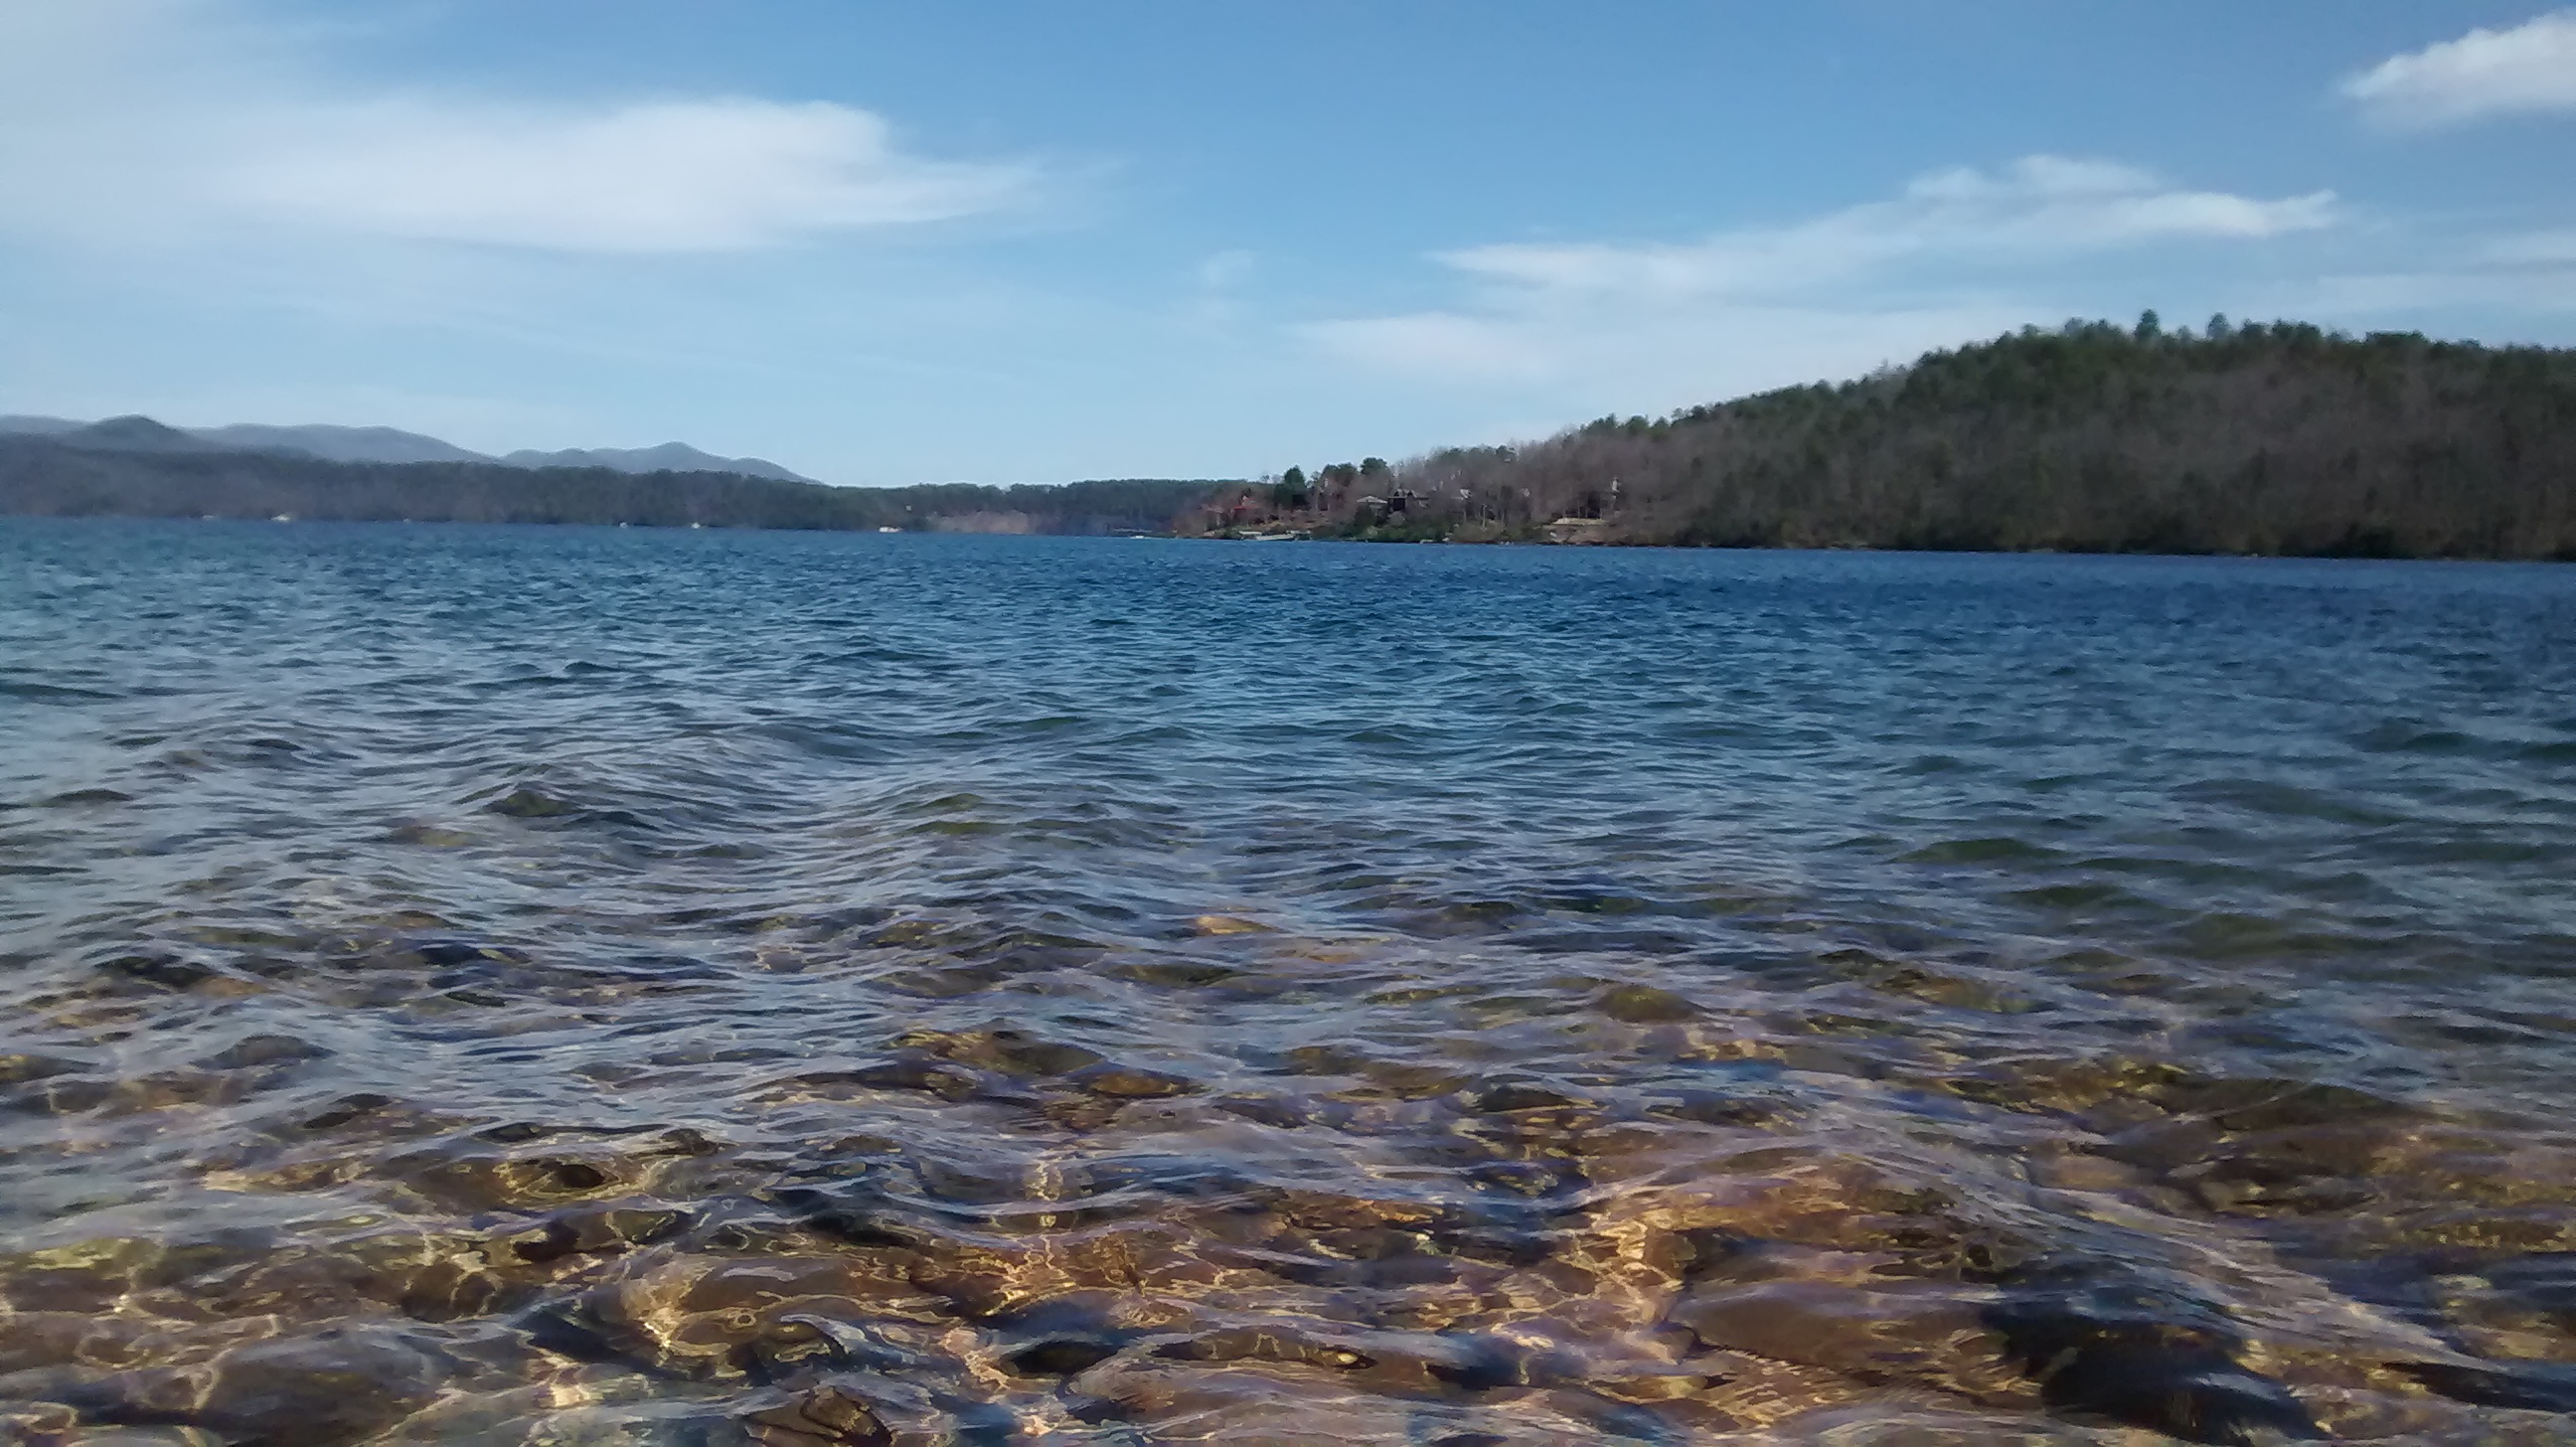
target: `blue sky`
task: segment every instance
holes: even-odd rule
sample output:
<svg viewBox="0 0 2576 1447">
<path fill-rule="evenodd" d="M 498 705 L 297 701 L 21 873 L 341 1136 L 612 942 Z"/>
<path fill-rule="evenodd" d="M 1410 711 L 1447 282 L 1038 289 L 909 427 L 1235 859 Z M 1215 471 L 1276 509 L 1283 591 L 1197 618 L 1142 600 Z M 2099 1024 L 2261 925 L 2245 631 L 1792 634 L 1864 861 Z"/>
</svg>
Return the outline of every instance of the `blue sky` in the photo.
<svg viewBox="0 0 2576 1447">
<path fill-rule="evenodd" d="M 488 450 L 687 442 L 849 483 L 1255 475 L 1289 466 L 1539 435 L 1605 411 L 1653 413 L 1796 381 L 1847 376 L 2021 324 L 2159 308 L 2172 324 L 2223 312 L 2511 341 L 2576 343 L 2576 11 L 2468 0 L 2173 0 L 2120 6 L 2047 0 L 1803 0 L 1791 3 L 855 3 L 845 0 L 0 0 L 0 411 L 86 416 L 143 411 L 172 422 L 391 423 Z"/>
</svg>

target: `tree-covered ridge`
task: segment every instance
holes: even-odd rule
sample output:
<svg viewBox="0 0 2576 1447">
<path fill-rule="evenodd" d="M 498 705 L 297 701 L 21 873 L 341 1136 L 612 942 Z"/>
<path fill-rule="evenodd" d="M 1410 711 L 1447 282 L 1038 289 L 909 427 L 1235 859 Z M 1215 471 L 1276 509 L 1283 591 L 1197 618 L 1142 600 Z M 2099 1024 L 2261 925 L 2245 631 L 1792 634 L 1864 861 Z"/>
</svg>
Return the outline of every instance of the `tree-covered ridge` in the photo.
<svg viewBox="0 0 2576 1447">
<path fill-rule="evenodd" d="M 1447 449 L 1390 468 L 1347 464 L 1216 494 L 1189 524 L 1199 530 L 1292 528 L 1324 535 L 1585 540 L 1710 545 L 2576 558 L 2576 352 L 2438 342 L 2411 333 L 2350 337 L 2291 322 L 2164 331 L 2151 312 L 2133 328 L 2098 321 L 2023 331 L 1843 384 L 1794 387 L 1654 419 L 1606 417 L 1529 446 Z"/>
<path fill-rule="evenodd" d="M 605 467 L 528 469 L 493 463 L 351 463 L 267 453 L 207 450 L 121 450 L 33 436 L 0 437 L 0 513 L 379 521 L 594 524 L 841 530 L 903 529 L 1069 533 L 1160 532 L 1217 484 L 1196 481 L 1124 480 L 1082 482 L 1058 487 L 938 485 L 893 489 L 846 488 L 725 473 L 628 473 Z"/>
</svg>

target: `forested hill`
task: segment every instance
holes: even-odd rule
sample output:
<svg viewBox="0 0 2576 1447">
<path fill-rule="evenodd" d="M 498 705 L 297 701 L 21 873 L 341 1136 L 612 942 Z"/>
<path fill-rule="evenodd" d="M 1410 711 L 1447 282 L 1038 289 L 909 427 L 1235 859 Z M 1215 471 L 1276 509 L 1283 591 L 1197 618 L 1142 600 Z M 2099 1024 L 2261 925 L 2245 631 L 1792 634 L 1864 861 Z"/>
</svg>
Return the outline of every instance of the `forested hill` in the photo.
<svg viewBox="0 0 2576 1447">
<path fill-rule="evenodd" d="M 2260 553 L 2576 559 L 2576 352 L 2442 343 L 2411 334 L 2349 338 L 2290 323 L 2164 332 L 2150 315 L 2134 327 L 2083 322 L 1938 353 L 1857 382 L 1793 388 L 1657 418 L 1605 418 L 1524 448 L 1450 449 L 1399 465 L 1343 464 L 1217 495 L 1190 524 L 1200 530 L 1294 527 L 1327 535 L 1584 540 L 1746 546 Z"/>
<path fill-rule="evenodd" d="M 1059 487 L 938 485 L 893 489 L 845 488 L 717 472 L 635 474 L 604 467 L 529 469 L 485 462 L 365 463 L 177 444 L 128 422 L 132 437 L 0 436 L 0 513 L 82 516 L 200 517 L 613 524 L 839 530 L 900 529 L 1064 533 L 1160 532 L 1220 485 L 1208 482 L 1151 480 L 1081 482 Z"/>
</svg>

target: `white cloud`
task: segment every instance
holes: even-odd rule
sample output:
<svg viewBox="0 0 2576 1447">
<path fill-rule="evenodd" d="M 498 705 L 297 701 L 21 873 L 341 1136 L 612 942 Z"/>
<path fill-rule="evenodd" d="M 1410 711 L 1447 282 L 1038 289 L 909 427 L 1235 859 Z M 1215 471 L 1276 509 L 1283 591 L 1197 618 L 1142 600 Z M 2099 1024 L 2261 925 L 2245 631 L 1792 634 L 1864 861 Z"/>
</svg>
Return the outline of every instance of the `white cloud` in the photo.
<svg viewBox="0 0 2576 1447">
<path fill-rule="evenodd" d="M 2391 58 L 2342 82 L 2340 92 L 2383 121 L 2404 125 L 2438 126 L 2515 113 L 2576 110 L 2576 10 L 2562 10 L 2505 30 L 2476 29 L 2459 38 Z"/>
<path fill-rule="evenodd" d="M 903 148 L 880 116 L 845 105 L 718 96 L 561 103 L 428 91 L 388 93 L 334 82 L 315 61 L 308 38 L 251 25 L 236 8 L 206 0 L 41 0 L 0 10 L 0 228 L 92 240 L 164 243 L 213 239 L 361 236 L 577 252 L 743 251 L 834 233 L 943 221 L 1019 204 L 1038 179 L 1028 165 L 926 159 Z"/>
<path fill-rule="evenodd" d="M 2331 225 L 2336 215 L 2331 191 L 2274 200 L 2170 188 L 2145 171 L 2100 161 L 2034 155 L 1994 173 L 1959 167 L 1918 178 L 1899 197 L 1784 226 L 1744 228 L 1685 244 L 1492 245 L 1445 253 L 1436 259 L 1472 276 L 1509 285 L 1557 291 L 1661 296 L 1766 296 L 1879 271 L 1907 259 L 1980 256 L 2005 260 L 2176 238 L 2258 239 Z"/>
<path fill-rule="evenodd" d="M 700 251 L 756 248 L 824 232 L 945 220 L 995 209 L 1014 200 L 1031 178 L 1022 168 L 924 161 L 900 153 L 879 117 L 841 105 L 724 98 L 635 104 L 585 112 L 412 100 L 316 111 L 295 117 L 293 130 L 203 177 L 206 199 L 249 216 L 413 238 L 588 251 Z"/>
<path fill-rule="evenodd" d="M 1823 376 L 1846 375 L 2028 319 L 2032 304 L 2012 299 L 2018 278 L 2040 264 L 2122 248 L 2179 242 L 2251 243 L 2331 227 L 2340 218 L 2331 191 L 2269 200 L 2172 186 L 2145 170 L 2098 160 L 2033 155 L 1995 171 L 1955 168 L 1919 177 L 1894 198 L 1783 224 L 1737 228 L 1687 243 L 1494 244 L 1439 253 L 1434 258 L 1470 287 L 1457 307 L 1308 324 L 1301 333 L 1330 354 L 1369 368 L 1472 386 L 1544 389 L 1570 399 L 1624 399 L 1623 407 L 1698 399 Z"/>
</svg>

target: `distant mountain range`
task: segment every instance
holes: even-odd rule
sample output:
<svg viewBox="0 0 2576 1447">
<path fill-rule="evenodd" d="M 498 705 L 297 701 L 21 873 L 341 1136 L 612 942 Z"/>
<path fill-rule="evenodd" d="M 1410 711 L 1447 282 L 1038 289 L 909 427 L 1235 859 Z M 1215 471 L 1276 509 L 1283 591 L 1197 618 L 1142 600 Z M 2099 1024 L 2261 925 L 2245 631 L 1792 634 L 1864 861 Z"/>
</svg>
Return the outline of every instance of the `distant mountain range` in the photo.
<svg viewBox="0 0 2576 1447">
<path fill-rule="evenodd" d="M 814 481 L 763 458 L 722 458 L 678 442 L 637 449 L 518 450 L 501 457 L 478 453 L 432 437 L 385 427 L 241 424 L 180 430 L 138 415 L 91 422 L 40 416 L 0 416 L 0 433 L 43 436 L 59 443 L 120 451 L 250 451 L 358 463 L 482 462 L 527 469 L 602 467 L 630 474 L 661 472 L 723 472 L 790 482 Z"/>
<path fill-rule="evenodd" d="M 1057 486 L 937 484 L 888 489 L 831 486 L 797 478 L 757 459 L 722 459 L 678 445 L 633 451 L 522 453 L 494 459 L 392 429 L 238 427 L 194 432 L 135 415 L 86 424 L 46 418 L 0 418 L 0 515 L 552 524 L 1085 534 L 1163 532 L 1224 483 L 1214 480 L 1094 480 Z"/>
</svg>

